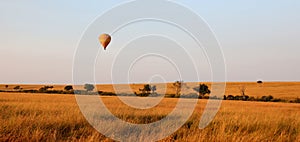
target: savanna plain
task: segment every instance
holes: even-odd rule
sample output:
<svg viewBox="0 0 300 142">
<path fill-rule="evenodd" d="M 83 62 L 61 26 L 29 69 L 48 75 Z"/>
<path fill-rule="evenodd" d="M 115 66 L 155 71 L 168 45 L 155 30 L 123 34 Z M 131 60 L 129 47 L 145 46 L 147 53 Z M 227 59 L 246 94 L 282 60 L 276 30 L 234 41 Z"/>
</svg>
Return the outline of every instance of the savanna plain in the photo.
<svg viewBox="0 0 300 142">
<path fill-rule="evenodd" d="M 198 129 L 199 122 L 208 100 L 203 99 L 199 99 L 195 109 L 192 115 L 184 125 L 174 133 L 161 141 L 244 141 L 300 141 L 300 104 L 296 103 L 278 102 L 263 102 L 223 100 L 219 111 L 211 123 L 205 129 Z M 82 114 L 76 102 L 76 98 L 74 95 L 27 93 L 15 93 L 1 92 L 0 97 L 0 141 L 113 141 L 96 131 L 86 120 Z M 178 98 L 165 98 L 156 106 L 150 109 L 140 109 L 132 108 L 124 104 L 116 97 L 109 97 L 99 96 L 103 101 L 108 109 L 116 116 L 125 121 L 137 124 L 144 124 L 157 121 L 168 115 L 176 105 Z M 277 98 L 289 100 L 300 96 L 300 82 L 268 82 L 261 84 L 246 82 L 233 82 L 227 83 L 225 95 L 240 95 L 239 87 L 243 85 L 246 89 L 246 94 L 250 96 L 257 97 L 271 95 Z M 97 88 L 102 91 L 113 92 L 113 85 L 98 85 Z M 36 89 L 41 87 L 41 85 L 19 85 L 24 89 Z M 130 85 L 133 90 L 141 88 L 141 84 Z M 63 89 L 63 85 L 53 85 L 57 89 Z M 0 85 L 0 90 L 4 90 L 6 85 Z M 171 84 L 166 85 L 171 89 Z M 17 85 L 8 85 L 12 87 Z M 168 93 L 172 93 L 170 89 Z"/>
</svg>

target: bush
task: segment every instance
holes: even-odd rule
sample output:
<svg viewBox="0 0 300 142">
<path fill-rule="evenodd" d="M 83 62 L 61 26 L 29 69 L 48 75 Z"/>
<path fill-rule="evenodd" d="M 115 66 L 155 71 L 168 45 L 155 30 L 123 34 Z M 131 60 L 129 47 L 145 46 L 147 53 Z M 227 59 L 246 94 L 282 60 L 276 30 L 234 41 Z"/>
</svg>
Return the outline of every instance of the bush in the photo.
<svg viewBox="0 0 300 142">
<path fill-rule="evenodd" d="M 64 90 L 67 91 L 73 90 L 73 86 L 69 85 L 67 86 L 66 87 L 65 85 Z"/>
<path fill-rule="evenodd" d="M 237 95 L 235 96 L 231 95 L 225 96 L 224 94 L 223 99 L 226 100 L 240 100 L 247 101 L 251 98 L 250 97 L 246 95 L 242 96 Z M 252 99 L 254 100 L 253 96 Z M 220 99 L 222 98 L 217 98 Z"/>
<path fill-rule="evenodd" d="M 253 97 L 251 97 L 247 100 L 252 101 L 258 101 Z"/>
<path fill-rule="evenodd" d="M 232 95 L 228 95 L 226 99 L 229 100 L 234 100 L 234 96 Z"/>
<path fill-rule="evenodd" d="M 98 94 L 102 95 L 100 96 L 116 96 L 116 94 L 111 92 L 103 92 Z"/>
<path fill-rule="evenodd" d="M 271 102 L 284 102 L 284 100 L 280 99 L 275 98 L 277 99 L 272 99 Z"/>
<path fill-rule="evenodd" d="M 24 90 L 21 92 L 28 93 L 38 93 L 38 90 Z"/>
<path fill-rule="evenodd" d="M 205 97 L 202 97 L 202 99 L 209 99 L 211 97 L 207 96 L 203 96 Z"/>
<path fill-rule="evenodd" d="M 19 86 L 16 86 L 12 89 L 17 90 L 18 90 L 22 87 Z"/>
<path fill-rule="evenodd" d="M 249 100 L 250 97 L 248 95 L 244 95 L 246 96 L 243 96 L 243 100 L 245 101 Z"/>
<path fill-rule="evenodd" d="M 221 100 L 221 98 L 219 98 L 216 96 L 212 96 L 208 98 L 210 99 Z"/>
<path fill-rule="evenodd" d="M 74 90 L 74 94 L 86 95 L 87 93 L 87 91 L 85 90 Z"/>
<path fill-rule="evenodd" d="M 234 97 L 234 100 L 243 100 L 243 96 L 240 96 L 238 95 Z"/>
<path fill-rule="evenodd" d="M 296 98 L 293 102 L 294 103 L 300 103 L 300 98 Z"/>
<path fill-rule="evenodd" d="M 165 97 L 168 98 L 175 98 L 176 94 L 165 94 Z"/>
<path fill-rule="evenodd" d="M 185 95 L 184 97 L 191 98 L 198 98 L 199 97 L 198 94 L 194 93 L 190 93 L 192 94 Z"/>
<path fill-rule="evenodd" d="M 65 92 L 61 90 L 47 90 L 42 93 L 55 94 L 63 94 Z"/>
<path fill-rule="evenodd" d="M 139 93 L 141 94 L 137 94 L 137 96 L 143 97 L 147 97 L 151 94 L 149 93 Z"/>
<path fill-rule="evenodd" d="M 256 82 L 258 83 L 259 84 L 263 83 L 264 82 L 260 80 Z"/>
<path fill-rule="evenodd" d="M 270 95 L 268 96 L 262 96 L 259 101 L 270 102 L 274 97 Z"/>
<path fill-rule="evenodd" d="M 48 90 L 49 89 L 55 88 L 52 86 L 43 86 L 45 87 L 41 87 L 39 90 L 40 93 L 46 93 Z"/>
</svg>

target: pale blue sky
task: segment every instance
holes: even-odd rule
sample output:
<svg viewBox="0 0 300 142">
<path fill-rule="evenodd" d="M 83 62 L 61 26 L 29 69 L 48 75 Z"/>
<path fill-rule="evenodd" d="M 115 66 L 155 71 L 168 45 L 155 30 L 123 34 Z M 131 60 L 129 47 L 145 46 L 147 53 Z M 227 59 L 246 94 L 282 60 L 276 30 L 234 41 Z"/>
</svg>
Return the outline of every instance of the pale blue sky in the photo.
<svg viewBox="0 0 300 142">
<path fill-rule="evenodd" d="M 32 0 L 24 1 L 11 0 L 7 1 L 0 1 L 0 67 L 0 83 L 72 83 L 72 66 L 74 53 L 76 49 L 77 43 L 88 24 L 94 20 L 98 15 L 123 2 L 122 0 L 104 1 L 95 0 L 91 1 L 65 1 L 51 0 L 44 1 Z M 271 81 L 300 81 L 300 68 L 299 64 L 300 60 L 300 39 L 300 1 L 296 0 L 257 0 L 235 1 L 231 0 L 225 1 L 211 1 L 177 0 L 175 1 L 188 7 L 205 19 L 215 33 L 223 49 L 227 67 L 227 77 L 228 81 L 255 81 L 259 79 Z"/>
</svg>

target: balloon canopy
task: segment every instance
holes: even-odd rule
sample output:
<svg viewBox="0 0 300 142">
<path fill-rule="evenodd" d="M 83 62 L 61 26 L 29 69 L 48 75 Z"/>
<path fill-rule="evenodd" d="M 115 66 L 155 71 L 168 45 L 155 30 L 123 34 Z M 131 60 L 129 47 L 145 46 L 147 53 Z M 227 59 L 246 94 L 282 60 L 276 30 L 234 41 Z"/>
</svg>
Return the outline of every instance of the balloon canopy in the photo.
<svg viewBox="0 0 300 142">
<path fill-rule="evenodd" d="M 111 40 L 111 36 L 108 34 L 102 34 L 99 36 L 99 40 L 104 49 L 105 51 L 106 49 L 109 44 Z"/>
</svg>

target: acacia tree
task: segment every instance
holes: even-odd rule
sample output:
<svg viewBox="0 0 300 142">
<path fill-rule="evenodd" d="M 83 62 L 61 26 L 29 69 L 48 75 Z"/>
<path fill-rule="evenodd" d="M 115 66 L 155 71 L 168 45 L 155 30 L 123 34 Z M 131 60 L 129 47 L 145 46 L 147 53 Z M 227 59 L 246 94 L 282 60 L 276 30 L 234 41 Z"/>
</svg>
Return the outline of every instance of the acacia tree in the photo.
<svg viewBox="0 0 300 142">
<path fill-rule="evenodd" d="M 173 83 L 173 87 L 175 88 L 175 95 L 178 96 L 180 95 L 182 86 L 183 86 L 183 81 L 177 81 Z"/>
<path fill-rule="evenodd" d="M 144 91 L 148 94 L 150 94 L 151 88 L 152 87 L 148 84 L 144 85 Z"/>
<path fill-rule="evenodd" d="M 85 88 L 89 93 L 89 91 L 93 91 L 95 87 L 94 86 L 93 84 L 85 84 L 84 86 L 84 90 Z"/>
<path fill-rule="evenodd" d="M 12 89 L 16 90 L 20 90 L 22 88 L 20 86 L 16 86 Z"/>
<path fill-rule="evenodd" d="M 194 88 L 193 89 L 199 93 L 199 98 L 202 98 L 206 95 L 204 94 L 209 94 L 212 92 L 208 89 L 210 88 L 205 84 L 199 84 L 199 86 Z"/>
<path fill-rule="evenodd" d="M 246 87 L 245 86 L 241 86 L 240 88 L 239 86 L 240 93 L 242 97 L 242 100 L 248 100 L 249 98 L 250 97 L 246 95 Z"/>
<path fill-rule="evenodd" d="M 154 94 L 156 90 L 157 90 L 156 85 L 152 85 L 151 88 L 152 94 Z"/>
<path fill-rule="evenodd" d="M 241 96 L 245 96 L 246 88 L 245 86 L 243 86 L 239 87 L 239 88 Z"/>
<path fill-rule="evenodd" d="M 149 95 L 151 90 L 151 86 L 149 84 L 145 84 L 143 88 L 138 90 L 141 91 L 141 96 L 148 96 Z"/>
</svg>

